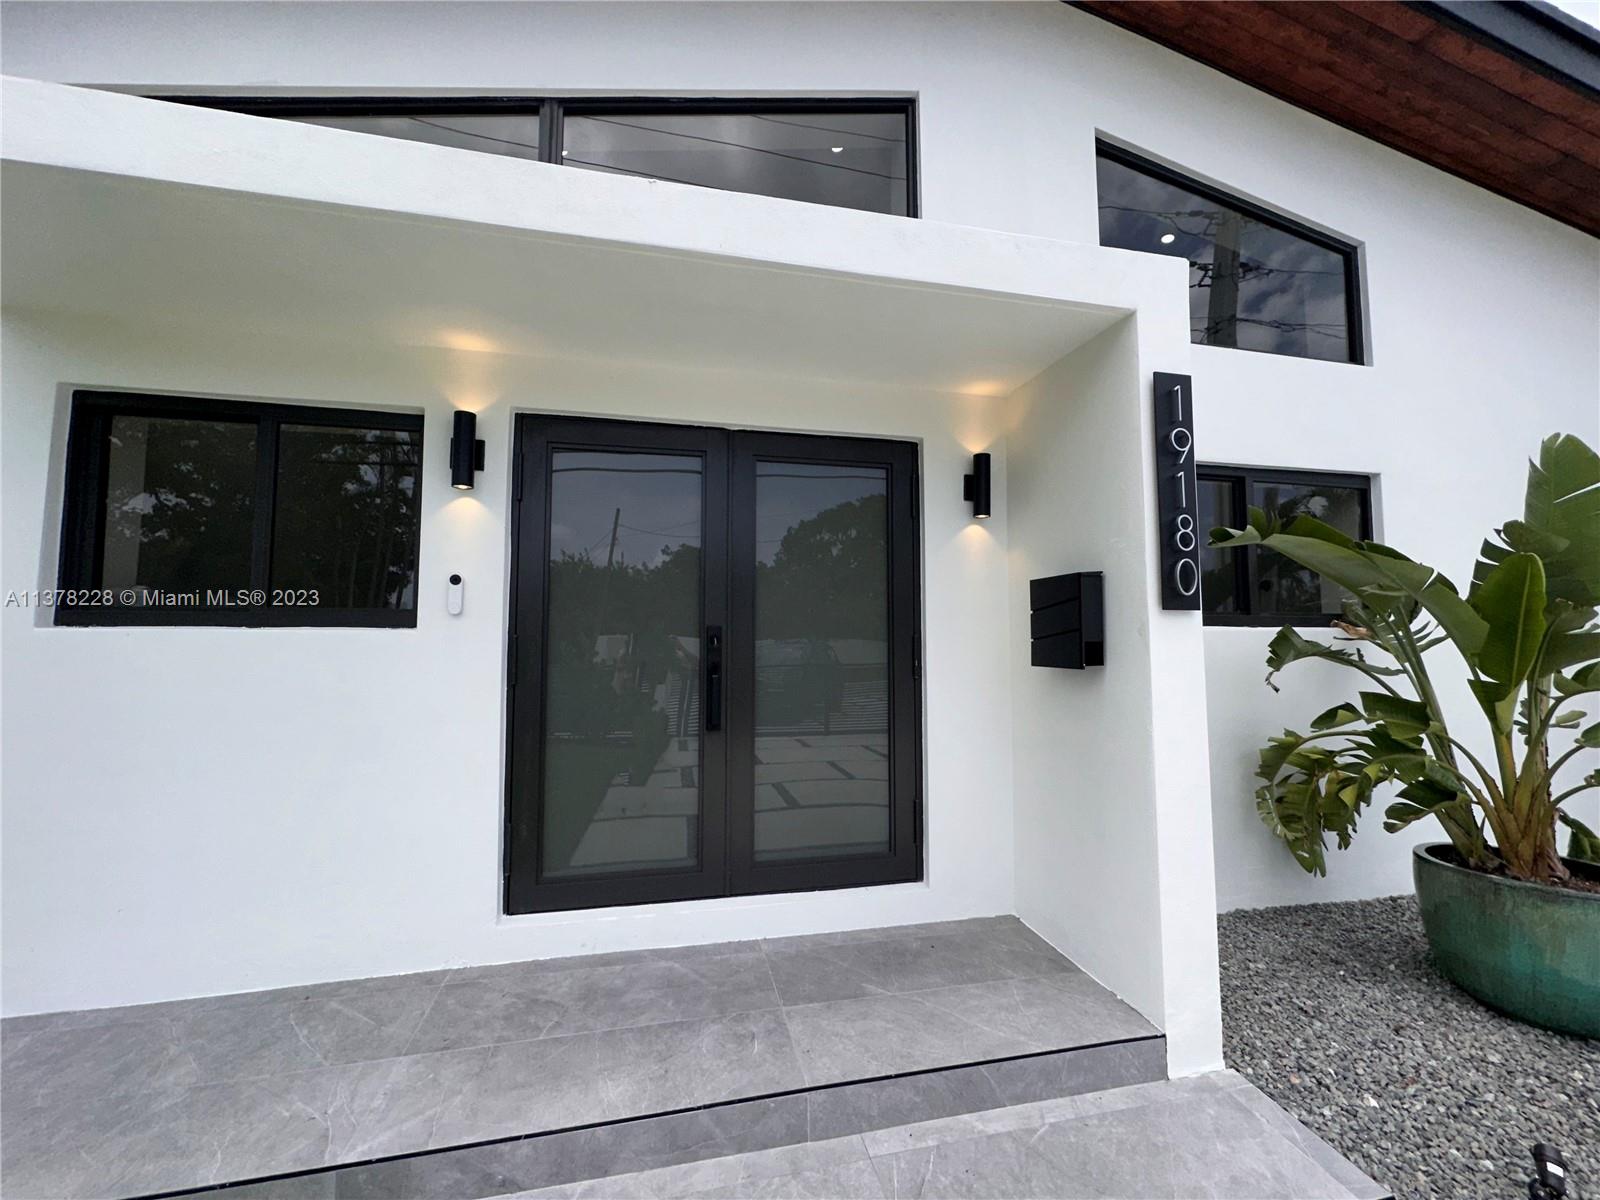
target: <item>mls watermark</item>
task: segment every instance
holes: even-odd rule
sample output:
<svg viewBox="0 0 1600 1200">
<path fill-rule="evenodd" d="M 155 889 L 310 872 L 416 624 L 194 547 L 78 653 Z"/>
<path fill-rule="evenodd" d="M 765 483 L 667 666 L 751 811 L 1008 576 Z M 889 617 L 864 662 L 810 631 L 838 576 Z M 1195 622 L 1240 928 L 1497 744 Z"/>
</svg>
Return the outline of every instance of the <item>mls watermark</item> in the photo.
<svg viewBox="0 0 1600 1200">
<path fill-rule="evenodd" d="M 321 602 L 317 589 L 199 589 L 182 591 L 143 587 L 130 587 L 119 589 L 55 589 L 7 590 L 3 605 L 8 608 L 97 607 L 193 608 L 214 609 L 280 607 L 317 607 Z"/>
</svg>

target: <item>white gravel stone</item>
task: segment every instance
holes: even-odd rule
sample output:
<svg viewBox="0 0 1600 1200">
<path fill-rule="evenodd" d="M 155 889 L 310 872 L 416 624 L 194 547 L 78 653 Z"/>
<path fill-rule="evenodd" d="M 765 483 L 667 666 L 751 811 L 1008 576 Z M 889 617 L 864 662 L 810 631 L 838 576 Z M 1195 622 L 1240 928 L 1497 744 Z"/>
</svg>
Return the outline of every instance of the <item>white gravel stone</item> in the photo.
<svg viewBox="0 0 1600 1200">
<path fill-rule="evenodd" d="M 1552 1143 L 1567 1157 L 1578 1195 L 1600 1197 L 1600 1041 L 1557 1034 L 1509 1019 L 1483 1006 L 1440 976 L 1429 962 L 1414 897 L 1237 911 L 1218 918 L 1226 1062 L 1401 1199 L 1498 1200 L 1526 1195 L 1534 1142 Z"/>
</svg>

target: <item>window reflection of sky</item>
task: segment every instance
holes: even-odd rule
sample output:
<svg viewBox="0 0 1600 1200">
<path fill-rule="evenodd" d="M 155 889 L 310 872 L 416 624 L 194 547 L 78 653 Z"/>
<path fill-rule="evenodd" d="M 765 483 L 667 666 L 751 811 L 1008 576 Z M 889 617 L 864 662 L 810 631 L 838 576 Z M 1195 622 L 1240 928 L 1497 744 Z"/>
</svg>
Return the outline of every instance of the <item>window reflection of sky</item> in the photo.
<svg viewBox="0 0 1600 1200">
<path fill-rule="evenodd" d="M 568 113 L 563 125 L 563 162 L 570 166 L 901 215 L 907 212 L 905 117 L 900 113 L 743 113 L 667 114 L 642 112 L 595 115 Z"/>
<path fill-rule="evenodd" d="M 762 462 L 757 465 L 758 491 L 756 518 L 757 557 L 760 562 L 771 564 L 788 532 L 801 523 L 845 503 L 886 492 L 886 475 L 882 468 L 835 466 L 786 462 Z"/>
<path fill-rule="evenodd" d="M 1190 306 L 1193 342 L 1228 346 L 1335 361 L 1349 361 L 1350 352 L 1346 297 L 1346 265 L 1342 254 L 1103 156 L 1098 161 L 1101 244 L 1180 257 L 1190 262 Z M 1238 263 L 1231 278 L 1225 273 L 1236 250 Z M 1228 303 L 1227 290 L 1236 281 L 1236 303 Z"/>
<path fill-rule="evenodd" d="M 607 561 L 651 568 L 679 545 L 701 543 L 702 508 L 701 459 L 697 456 L 632 453 L 561 451 L 553 456 L 551 548 L 552 560 L 570 554 L 603 566 Z M 611 545 L 615 524 L 615 553 Z"/>
</svg>

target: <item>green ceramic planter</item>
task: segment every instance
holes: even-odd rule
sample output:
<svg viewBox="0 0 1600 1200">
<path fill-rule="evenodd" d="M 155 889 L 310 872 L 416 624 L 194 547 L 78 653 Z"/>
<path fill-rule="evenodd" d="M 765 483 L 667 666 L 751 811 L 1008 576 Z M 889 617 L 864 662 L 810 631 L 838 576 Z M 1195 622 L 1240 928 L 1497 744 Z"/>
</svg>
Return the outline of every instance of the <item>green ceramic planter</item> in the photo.
<svg viewBox="0 0 1600 1200">
<path fill-rule="evenodd" d="M 1527 883 L 1475 872 L 1446 859 L 1453 853 L 1447 843 L 1416 847 L 1413 857 L 1414 880 L 1425 931 L 1436 962 L 1446 976 L 1484 1003 L 1525 1021 L 1562 1032 L 1600 1038 L 1600 895 Z M 1567 860 L 1575 870 L 1584 868 Z"/>
</svg>

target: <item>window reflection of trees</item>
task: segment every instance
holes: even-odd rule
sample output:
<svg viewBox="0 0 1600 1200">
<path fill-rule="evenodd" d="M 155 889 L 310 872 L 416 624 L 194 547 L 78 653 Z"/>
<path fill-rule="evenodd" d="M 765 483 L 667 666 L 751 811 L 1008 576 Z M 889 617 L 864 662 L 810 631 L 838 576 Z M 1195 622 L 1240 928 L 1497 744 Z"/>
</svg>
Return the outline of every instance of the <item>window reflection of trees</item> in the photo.
<svg viewBox="0 0 1600 1200">
<path fill-rule="evenodd" d="M 757 563 L 757 733 L 763 735 L 787 731 L 887 733 L 887 496 L 881 491 L 834 505 L 787 528 L 771 561 Z"/>
<path fill-rule="evenodd" d="M 420 437 L 408 431 L 284 425 L 280 434 L 272 577 L 273 587 L 317 589 L 320 604 L 352 608 L 405 608 L 414 605 Z"/>
<path fill-rule="evenodd" d="M 543 853 L 546 871 L 558 874 L 574 870 L 573 859 L 614 787 L 646 788 L 673 739 L 679 739 L 692 775 L 698 756 L 701 550 L 698 544 L 663 545 L 654 563 L 632 565 L 608 550 L 606 563 L 595 562 L 587 552 L 562 551 L 550 561 L 546 693 L 548 699 Z M 682 865 L 680 850 L 694 845 L 694 813 L 684 813 L 680 831 L 659 849 L 657 866 Z M 616 869 L 616 862 L 586 863 L 589 869 Z M 681 772 L 672 784 L 685 785 Z"/>
<path fill-rule="evenodd" d="M 1346 594 L 1333 583 L 1325 582 L 1321 576 L 1268 549 L 1254 547 L 1258 554 L 1258 575 L 1264 611 L 1287 614 L 1313 614 L 1338 612 Z M 1354 537 L 1360 537 L 1361 497 L 1355 489 L 1326 486 L 1317 488 L 1283 483 L 1259 483 L 1251 500 L 1285 527 L 1300 515 L 1312 516 Z"/>
<path fill-rule="evenodd" d="M 110 589 L 146 589 L 183 592 L 213 588 L 249 587 L 257 452 L 255 424 L 118 415 L 112 419 L 108 437 L 102 584 Z"/>
</svg>

